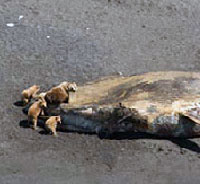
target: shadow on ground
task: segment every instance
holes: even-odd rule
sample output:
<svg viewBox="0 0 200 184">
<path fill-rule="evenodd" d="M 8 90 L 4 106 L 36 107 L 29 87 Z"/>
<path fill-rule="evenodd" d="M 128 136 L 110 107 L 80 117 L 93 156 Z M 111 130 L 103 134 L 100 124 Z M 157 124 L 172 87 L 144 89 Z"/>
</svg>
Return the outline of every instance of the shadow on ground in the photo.
<svg viewBox="0 0 200 184">
<path fill-rule="evenodd" d="M 29 120 L 23 120 L 19 122 L 19 126 L 22 128 L 30 128 L 31 127 L 28 121 Z M 39 128 L 44 128 L 44 121 L 39 119 L 37 123 L 37 126 L 41 127 Z"/>
<path fill-rule="evenodd" d="M 117 140 L 123 140 L 128 139 L 126 140 L 143 139 L 148 139 L 163 140 L 167 140 L 175 144 L 179 147 L 182 148 L 187 149 L 194 152 L 200 153 L 200 148 L 198 144 L 191 140 L 182 138 L 164 138 L 154 135 L 146 133 L 139 133 L 128 132 L 124 133 L 115 133 L 112 135 L 111 136 L 105 135 L 103 135 L 108 137 L 102 137 L 102 135 L 100 135 L 100 138 L 106 139 Z"/>
<path fill-rule="evenodd" d="M 170 141 L 172 142 L 181 148 L 184 148 L 194 152 L 200 153 L 200 148 L 197 143 L 188 139 L 171 139 Z"/>
<path fill-rule="evenodd" d="M 23 107 L 24 105 L 23 101 L 16 101 L 13 105 L 17 106 L 18 107 Z"/>
<path fill-rule="evenodd" d="M 28 122 L 28 120 L 23 120 L 19 122 L 20 127 L 23 128 L 30 128 L 30 126 Z"/>
</svg>

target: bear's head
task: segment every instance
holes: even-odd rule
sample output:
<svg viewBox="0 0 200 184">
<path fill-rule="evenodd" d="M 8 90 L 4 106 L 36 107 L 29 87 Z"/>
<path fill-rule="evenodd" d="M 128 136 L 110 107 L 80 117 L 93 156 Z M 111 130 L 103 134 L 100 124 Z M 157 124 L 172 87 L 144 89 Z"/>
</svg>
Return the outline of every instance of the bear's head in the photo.
<svg viewBox="0 0 200 184">
<path fill-rule="evenodd" d="M 39 98 L 39 103 L 40 107 L 43 107 L 41 108 L 46 107 L 47 107 L 47 103 L 46 102 L 43 98 Z"/>
<path fill-rule="evenodd" d="M 60 116 L 56 116 L 56 122 L 60 124 L 61 124 L 61 120 Z"/>
<path fill-rule="evenodd" d="M 78 89 L 78 88 L 75 82 L 71 83 L 69 83 L 67 88 L 67 92 L 68 91 L 76 92 Z"/>
</svg>

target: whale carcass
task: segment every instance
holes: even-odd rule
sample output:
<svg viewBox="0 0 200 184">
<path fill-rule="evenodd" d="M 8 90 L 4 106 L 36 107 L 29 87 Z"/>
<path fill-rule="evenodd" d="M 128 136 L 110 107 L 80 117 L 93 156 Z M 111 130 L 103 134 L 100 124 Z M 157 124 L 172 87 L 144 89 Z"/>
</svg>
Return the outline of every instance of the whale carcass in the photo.
<svg viewBox="0 0 200 184">
<path fill-rule="evenodd" d="M 190 72 L 184 72 L 171 71 L 167 72 L 154 72 L 138 75 L 126 77 L 120 76 L 112 76 L 89 82 L 79 87 L 74 102 L 70 104 L 60 104 L 60 106 L 56 108 L 49 108 L 47 111 L 48 115 L 61 115 L 62 122 L 58 129 L 65 130 L 100 134 L 103 132 L 108 134 L 112 134 L 116 132 L 129 132 L 134 133 L 138 132 L 147 133 L 167 138 L 174 137 L 184 137 L 182 138 L 197 137 L 200 135 L 200 73 Z"/>
</svg>

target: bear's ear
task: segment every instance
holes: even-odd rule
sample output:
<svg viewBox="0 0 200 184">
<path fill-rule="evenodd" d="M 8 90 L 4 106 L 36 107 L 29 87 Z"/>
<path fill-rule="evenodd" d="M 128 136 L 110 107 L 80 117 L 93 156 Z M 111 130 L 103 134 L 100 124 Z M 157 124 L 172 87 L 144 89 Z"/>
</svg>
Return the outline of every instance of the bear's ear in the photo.
<svg viewBox="0 0 200 184">
<path fill-rule="evenodd" d="M 58 123 L 61 123 L 61 119 L 59 115 L 58 117 L 57 115 L 56 120 Z"/>
</svg>

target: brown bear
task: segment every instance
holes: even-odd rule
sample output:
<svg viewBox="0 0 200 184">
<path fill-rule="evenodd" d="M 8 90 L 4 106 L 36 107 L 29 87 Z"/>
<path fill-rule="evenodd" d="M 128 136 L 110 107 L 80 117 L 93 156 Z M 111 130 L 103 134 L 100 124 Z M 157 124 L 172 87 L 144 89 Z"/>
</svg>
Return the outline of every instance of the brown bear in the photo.
<svg viewBox="0 0 200 184">
<path fill-rule="evenodd" d="M 60 123 L 61 125 L 61 120 L 60 116 L 51 116 L 45 123 L 45 129 L 49 132 L 53 134 L 55 136 L 57 136 L 56 127 L 57 129 L 57 124 Z"/>
<path fill-rule="evenodd" d="M 40 90 L 40 87 L 38 85 L 34 85 L 30 87 L 29 88 L 22 91 L 21 96 L 22 102 L 25 104 L 30 103 L 28 102 L 32 99 L 31 98 L 35 96 L 38 91 Z"/>
<path fill-rule="evenodd" d="M 39 99 L 39 100 L 33 103 L 30 107 L 28 113 L 28 120 L 29 126 L 31 121 L 33 124 L 33 129 L 36 130 L 37 128 L 37 123 L 38 117 L 42 111 L 43 109 L 43 108 L 47 107 L 46 101 L 41 99 Z"/>
<path fill-rule="evenodd" d="M 45 96 L 45 101 L 46 99 L 47 103 L 54 104 L 59 104 L 64 102 L 68 103 L 69 99 L 69 92 L 76 92 L 77 90 L 77 86 L 75 82 L 72 83 L 68 82 L 62 82 L 61 84 L 55 87 L 54 87 L 47 92 Z"/>
<path fill-rule="evenodd" d="M 38 94 L 33 97 L 33 99 L 37 101 L 40 100 L 45 101 L 45 98 L 46 92 L 41 92 L 43 93 Z M 41 115 L 45 115 L 44 110 L 42 110 L 41 113 Z"/>
</svg>

